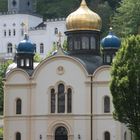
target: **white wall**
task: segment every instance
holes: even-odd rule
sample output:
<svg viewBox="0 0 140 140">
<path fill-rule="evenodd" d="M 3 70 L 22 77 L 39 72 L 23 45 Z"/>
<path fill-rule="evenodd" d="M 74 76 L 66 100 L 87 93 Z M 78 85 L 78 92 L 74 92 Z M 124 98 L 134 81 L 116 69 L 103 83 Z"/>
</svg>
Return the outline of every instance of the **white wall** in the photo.
<svg viewBox="0 0 140 140">
<path fill-rule="evenodd" d="M 23 41 L 24 36 L 20 33 L 22 29 L 29 34 L 31 42 L 36 44 L 37 46 L 37 52 L 42 56 L 40 57 L 45 58 L 48 53 L 49 49 L 50 51 L 53 45 L 53 42 L 58 42 L 59 38 L 57 37 L 59 36 L 54 33 L 55 28 L 58 28 L 58 32 L 59 30 L 62 34 L 61 40 L 61 44 L 63 44 L 63 43 L 66 38 L 66 37 L 64 34 L 65 30 L 66 32 L 65 22 L 65 18 L 55 19 L 47 20 L 46 23 L 46 28 L 42 29 L 44 30 L 40 29 L 30 30 L 30 28 L 34 28 L 38 25 L 43 22 L 43 19 L 40 17 L 35 16 L 31 15 L 23 14 L 7 14 L 3 15 L 0 15 L 0 22 L 1 20 L 0 26 L 1 30 L 0 35 L 0 58 L 5 57 L 7 58 L 12 57 L 12 54 L 7 54 L 7 47 L 8 43 L 12 43 L 13 45 L 13 53 L 17 52 L 16 51 L 15 46 L 17 46 L 22 39 Z M 40 53 L 40 43 L 43 43 L 44 45 L 44 53 Z M 16 35 L 14 37 L 13 33 L 13 29 L 17 30 L 16 31 Z M 5 29 L 7 33 L 5 37 L 4 35 L 4 31 Z M 11 30 L 11 34 L 9 37 L 9 30 Z M 23 26 L 21 26 L 22 23 L 26 24 Z M 13 25 L 14 23 L 15 25 L 15 26 Z M 6 26 L 3 25 L 5 24 Z"/>
<path fill-rule="evenodd" d="M 68 134 L 71 139 L 68 140 L 77 140 L 79 134 L 82 139 L 90 139 L 91 114 L 90 113 L 90 78 L 82 64 L 81 64 L 75 59 L 68 56 L 62 56 L 54 56 L 43 61 L 37 66 L 32 76 L 31 77 L 27 76 L 27 73 L 22 70 L 16 69 L 7 74 L 5 88 L 5 99 L 4 97 L 5 105 L 5 119 L 4 117 L 5 136 L 4 140 L 14 139 L 14 134 L 18 131 L 22 133 L 23 139 L 32 140 L 38 140 L 40 135 L 42 135 L 42 139 L 50 140 L 54 140 L 54 132 L 58 126 L 63 126 L 67 128 Z M 111 140 L 123 140 L 124 132 L 128 130 L 121 124 L 117 122 L 113 119 L 112 113 L 103 113 L 103 98 L 106 94 L 111 98 L 109 90 L 110 71 L 110 67 L 103 66 L 99 68 L 93 75 L 93 136 L 94 140 L 103 140 L 105 130 L 106 131 L 110 132 Z M 72 89 L 72 113 L 50 113 L 50 89 L 54 87 L 57 95 L 57 85 L 62 82 L 66 87 L 66 88 L 71 87 Z M 21 98 L 23 102 L 23 111 L 21 115 L 15 114 L 15 100 L 17 97 Z M 58 68 L 60 66 L 64 67 L 62 73 L 59 73 Z M 111 104 L 111 111 L 113 111 L 113 107 Z M 128 135 L 129 139 L 130 137 L 129 133 Z"/>
</svg>

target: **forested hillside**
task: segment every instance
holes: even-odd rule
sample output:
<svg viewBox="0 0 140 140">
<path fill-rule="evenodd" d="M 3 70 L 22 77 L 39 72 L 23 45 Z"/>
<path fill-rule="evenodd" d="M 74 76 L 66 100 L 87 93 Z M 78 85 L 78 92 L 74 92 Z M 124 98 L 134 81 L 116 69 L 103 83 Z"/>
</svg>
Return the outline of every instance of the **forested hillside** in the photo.
<svg viewBox="0 0 140 140">
<path fill-rule="evenodd" d="M 36 12 L 44 17 L 44 19 L 50 18 L 65 17 L 66 17 L 72 12 L 78 8 L 81 1 L 82 0 L 37 0 L 36 3 Z M 106 31 L 108 31 L 110 24 L 111 23 L 110 18 L 113 14 L 114 9 L 117 7 L 120 0 L 86 0 L 87 3 L 90 8 L 91 9 L 96 12 L 100 15 L 103 21 L 103 25 L 102 32 L 106 34 Z M 7 11 L 7 0 L 0 0 L 0 11 Z"/>
<path fill-rule="evenodd" d="M 62 17 L 66 17 L 72 12 L 78 8 L 81 1 L 82 0 L 38 0 L 37 3 L 37 13 L 42 14 L 45 19 L 48 18 Z M 90 8 L 91 9 L 96 12 L 101 16 L 103 24 L 102 22 L 102 26 L 103 25 L 102 29 L 102 33 L 106 34 L 106 33 L 111 25 L 111 18 L 113 15 L 116 8 L 117 7 L 119 6 L 119 2 L 122 0 L 86 0 L 87 3 Z"/>
<path fill-rule="evenodd" d="M 7 11 L 7 0 L 0 0 L 0 12 L 4 12 Z"/>
</svg>

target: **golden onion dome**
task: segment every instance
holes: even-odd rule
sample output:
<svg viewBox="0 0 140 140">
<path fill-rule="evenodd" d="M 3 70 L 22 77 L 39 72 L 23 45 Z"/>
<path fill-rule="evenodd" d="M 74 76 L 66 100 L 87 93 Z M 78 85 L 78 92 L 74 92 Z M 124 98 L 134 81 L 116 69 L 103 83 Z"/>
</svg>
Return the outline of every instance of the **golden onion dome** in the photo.
<svg viewBox="0 0 140 140">
<path fill-rule="evenodd" d="M 66 26 L 68 31 L 79 30 L 95 30 L 100 31 L 101 27 L 101 19 L 99 15 L 92 11 L 88 8 L 86 3 L 85 0 L 82 0 L 82 1 L 79 8 L 68 16 L 66 20 Z"/>
</svg>

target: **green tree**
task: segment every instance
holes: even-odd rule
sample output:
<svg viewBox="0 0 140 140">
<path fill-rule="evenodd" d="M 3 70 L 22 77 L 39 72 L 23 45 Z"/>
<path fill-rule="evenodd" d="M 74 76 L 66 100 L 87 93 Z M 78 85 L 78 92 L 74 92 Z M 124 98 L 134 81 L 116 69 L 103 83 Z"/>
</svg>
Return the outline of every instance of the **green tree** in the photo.
<svg viewBox="0 0 140 140">
<path fill-rule="evenodd" d="M 116 9 L 117 6 L 118 8 L 118 6 L 121 1 L 122 0 L 104 0 L 107 1 L 112 9 Z"/>
<path fill-rule="evenodd" d="M 69 15 L 69 13 L 70 13 L 77 8 L 79 4 L 79 0 L 54 0 L 48 1 L 50 0 L 38 0 L 37 3 L 37 13 L 41 14 L 42 16 L 43 14 L 44 19 L 49 18 L 56 18 L 65 17 Z"/>
<path fill-rule="evenodd" d="M 8 0 L 0 0 L 0 12 L 6 12 L 7 10 Z"/>
<path fill-rule="evenodd" d="M 55 42 L 52 47 L 48 52 L 46 57 L 47 57 L 51 56 L 53 52 L 57 50 L 57 44 Z"/>
<path fill-rule="evenodd" d="M 34 62 L 40 62 L 42 60 L 41 56 L 37 53 L 35 53 L 34 58 Z"/>
<path fill-rule="evenodd" d="M 13 62 L 10 60 L 5 63 L 0 65 L 0 115 L 4 114 L 3 113 L 3 97 L 4 99 L 3 94 L 4 94 L 3 87 L 4 86 L 3 81 L 4 76 L 5 78 L 5 73 L 7 68 L 9 65 L 10 64 Z"/>
<path fill-rule="evenodd" d="M 0 128 L 0 138 L 3 138 L 3 128 Z"/>
<path fill-rule="evenodd" d="M 132 34 L 136 35 L 138 32 L 138 28 L 140 25 L 140 12 L 139 14 L 140 8 L 140 1 L 138 0 L 123 0 L 121 3 L 119 9 L 118 7 L 112 21 L 114 31 L 120 36 L 123 37 L 125 37 L 131 34 Z"/>
<path fill-rule="evenodd" d="M 54 43 L 51 50 L 48 52 L 47 57 L 51 56 L 53 52 L 55 52 L 56 51 L 58 46 L 57 47 L 57 43 Z M 66 51 L 67 51 L 68 47 L 67 40 L 64 40 L 62 47 L 63 50 Z"/>
<path fill-rule="evenodd" d="M 106 36 L 104 35 L 108 34 L 109 29 L 111 25 L 110 24 L 111 17 L 113 13 L 113 11 L 109 5 L 108 2 L 104 2 L 103 4 L 99 4 L 98 6 L 97 13 L 101 16 L 102 22 L 102 36 Z"/>
<path fill-rule="evenodd" d="M 111 83 L 110 87 L 113 98 L 113 102 L 114 106 L 115 109 L 114 114 L 115 119 L 127 125 L 130 130 L 136 134 L 137 139 L 140 139 L 140 36 L 133 36 L 135 35 L 128 37 L 123 41 L 122 46 L 118 53 L 117 54 L 113 62 L 111 75 L 112 77 Z"/>
</svg>

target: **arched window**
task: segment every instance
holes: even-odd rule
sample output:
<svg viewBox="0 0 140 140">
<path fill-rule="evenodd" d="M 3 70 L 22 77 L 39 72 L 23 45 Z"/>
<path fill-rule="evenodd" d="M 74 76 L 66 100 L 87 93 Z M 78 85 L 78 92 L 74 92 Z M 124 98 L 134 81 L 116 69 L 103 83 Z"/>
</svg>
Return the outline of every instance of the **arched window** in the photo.
<svg viewBox="0 0 140 140">
<path fill-rule="evenodd" d="M 82 49 L 89 49 L 89 38 L 87 37 L 82 37 Z"/>
<path fill-rule="evenodd" d="M 96 48 L 96 44 L 95 39 L 96 38 L 92 37 L 90 39 L 90 47 L 91 49 L 95 49 Z"/>
<path fill-rule="evenodd" d="M 4 31 L 4 35 L 6 38 L 6 33 L 7 33 L 5 29 Z"/>
<path fill-rule="evenodd" d="M 7 53 L 12 53 L 12 43 L 8 43 L 7 49 Z"/>
<path fill-rule="evenodd" d="M 18 132 L 16 134 L 16 140 L 21 140 L 21 134 L 22 133 Z"/>
<path fill-rule="evenodd" d="M 51 89 L 51 113 L 55 113 L 55 90 L 53 89 Z"/>
<path fill-rule="evenodd" d="M 16 6 L 17 4 L 16 0 L 13 0 L 12 3 L 13 6 Z"/>
<path fill-rule="evenodd" d="M 35 48 L 35 54 L 37 51 L 37 47 L 35 43 L 33 44 Z"/>
<path fill-rule="evenodd" d="M 19 60 L 22 62 L 20 62 L 22 67 L 24 66 L 24 59 Z"/>
<path fill-rule="evenodd" d="M 21 114 L 22 110 L 22 103 L 21 99 L 18 98 L 16 101 L 16 114 Z"/>
<path fill-rule="evenodd" d="M 110 111 L 110 97 L 106 96 L 104 98 L 104 113 L 109 113 Z"/>
<path fill-rule="evenodd" d="M 68 140 L 68 133 L 65 127 L 62 126 L 58 127 L 55 131 L 55 140 Z"/>
<path fill-rule="evenodd" d="M 68 88 L 67 93 L 67 112 L 70 113 L 72 112 L 72 92 L 71 88 Z"/>
<path fill-rule="evenodd" d="M 58 34 L 58 28 L 55 28 L 54 33 L 57 34 Z"/>
<path fill-rule="evenodd" d="M 104 134 L 104 140 L 110 140 L 110 134 L 107 130 Z"/>
<path fill-rule="evenodd" d="M 70 36 L 68 44 L 69 46 L 69 50 L 73 50 L 73 41 L 71 37 Z"/>
<path fill-rule="evenodd" d="M 28 59 L 26 59 L 26 66 L 29 67 L 30 65 L 30 60 Z"/>
<path fill-rule="evenodd" d="M 74 41 L 74 49 L 76 50 L 80 50 L 80 38 L 77 37 Z"/>
<path fill-rule="evenodd" d="M 44 53 L 44 44 L 42 42 L 40 45 L 40 53 Z"/>
<path fill-rule="evenodd" d="M 11 30 L 9 30 L 9 36 L 11 36 Z"/>
<path fill-rule="evenodd" d="M 16 34 L 16 30 L 14 28 L 13 30 L 13 36 L 17 35 Z"/>
<path fill-rule="evenodd" d="M 57 86 L 58 90 L 56 90 L 57 91 L 59 91 L 55 93 L 55 92 L 55 89 L 53 87 L 50 91 L 50 113 L 71 113 L 72 111 L 72 89 L 70 88 L 68 88 L 65 94 L 65 90 L 66 86 L 65 88 L 64 84 L 60 83 L 62 84 L 60 84 Z"/>
<path fill-rule="evenodd" d="M 28 0 L 27 5 L 30 6 L 30 2 Z"/>
<path fill-rule="evenodd" d="M 64 86 L 63 84 L 59 84 L 58 87 L 58 113 L 64 113 L 65 111 L 65 99 Z"/>
<path fill-rule="evenodd" d="M 108 55 L 106 57 L 106 62 L 109 63 L 111 62 L 111 57 L 112 56 Z"/>
</svg>

